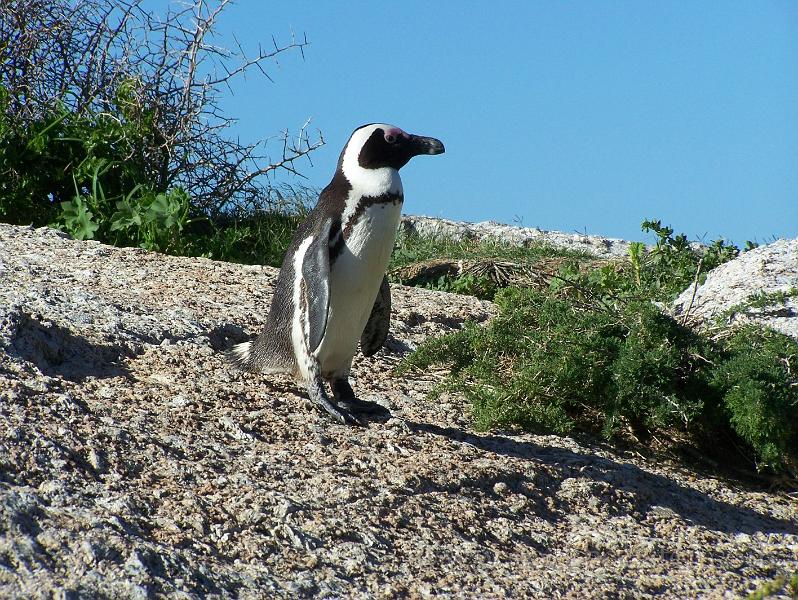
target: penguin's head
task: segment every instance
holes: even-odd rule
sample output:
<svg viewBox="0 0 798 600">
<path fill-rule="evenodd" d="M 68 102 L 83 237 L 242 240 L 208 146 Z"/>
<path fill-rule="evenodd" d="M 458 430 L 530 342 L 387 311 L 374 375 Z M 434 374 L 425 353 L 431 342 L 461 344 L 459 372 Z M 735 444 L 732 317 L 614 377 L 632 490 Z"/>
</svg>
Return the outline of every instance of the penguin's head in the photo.
<svg viewBox="0 0 798 600">
<path fill-rule="evenodd" d="M 357 165 L 364 169 L 380 169 L 386 167 L 398 170 L 409 162 L 412 157 L 424 154 L 434 155 L 444 153 L 444 146 L 438 139 L 410 134 L 395 126 L 379 123 L 373 123 L 359 127 L 354 131 L 344 150 L 344 156 L 357 157 Z"/>
</svg>

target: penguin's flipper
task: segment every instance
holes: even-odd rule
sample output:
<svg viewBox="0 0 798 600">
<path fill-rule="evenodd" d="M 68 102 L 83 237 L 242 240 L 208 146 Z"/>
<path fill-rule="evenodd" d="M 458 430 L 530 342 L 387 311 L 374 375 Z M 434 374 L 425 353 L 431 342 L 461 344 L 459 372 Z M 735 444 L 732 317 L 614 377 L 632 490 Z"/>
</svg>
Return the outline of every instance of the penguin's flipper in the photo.
<svg viewBox="0 0 798 600">
<path fill-rule="evenodd" d="M 320 232 L 309 245 L 304 255 L 302 265 L 302 275 L 305 286 L 305 296 L 307 304 L 307 316 L 309 328 L 308 344 L 311 352 L 317 349 L 325 334 L 328 316 L 330 267 L 329 262 L 329 238 L 332 219 L 327 219 L 324 223 Z"/>
<path fill-rule="evenodd" d="M 377 352 L 383 345 L 388 335 L 390 323 L 391 303 L 391 298 L 390 287 L 386 276 L 384 276 L 368 320 L 360 339 L 361 351 L 365 357 L 371 356 Z"/>
</svg>

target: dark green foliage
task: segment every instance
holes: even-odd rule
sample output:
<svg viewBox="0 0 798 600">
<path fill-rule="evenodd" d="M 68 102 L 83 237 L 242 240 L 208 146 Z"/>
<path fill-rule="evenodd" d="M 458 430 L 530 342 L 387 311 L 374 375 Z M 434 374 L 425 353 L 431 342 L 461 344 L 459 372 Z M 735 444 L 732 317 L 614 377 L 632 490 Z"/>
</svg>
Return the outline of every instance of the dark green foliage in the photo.
<svg viewBox="0 0 798 600">
<path fill-rule="evenodd" d="M 402 368 L 425 367 L 435 362 L 453 362 L 451 386 L 474 402 L 474 415 L 480 427 L 518 425 L 538 431 L 569 432 L 578 425 L 602 430 L 611 437 L 623 422 L 650 428 L 692 423 L 700 411 L 700 394 L 706 387 L 696 372 L 694 352 L 703 350 L 701 340 L 658 312 L 652 305 L 629 305 L 624 312 L 586 309 L 559 292 L 540 292 L 529 289 L 508 288 L 497 293 L 498 316 L 486 327 L 470 326 L 459 332 L 424 345 L 406 360 Z"/>
<path fill-rule="evenodd" d="M 662 313 L 652 303 L 636 303 L 625 306 L 620 318 L 626 328 L 615 360 L 610 368 L 613 379 L 613 388 L 607 391 L 605 434 L 613 434 L 624 420 L 637 432 L 675 426 L 688 427 L 701 415 L 706 394 L 706 384 L 702 377 L 700 355 L 709 351 L 706 342 Z"/>
<path fill-rule="evenodd" d="M 432 288 L 459 294 L 474 296 L 483 299 L 493 299 L 499 288 L 495 282 L 487 277 L 480 277 L 468 274 L 454 278 L 443 278 L 437 282 L 437 285 Z"/>
<path fill-rule="evenodd" d="M 798 599 L 798 572 L 791 575 L 780 575 L 758 587 L 755 591 L 751 593 L 747 596 L 748 600 L 764 600 L 776 596 L 792 598 L 793 600 Z"/>
<path fill-rule="evenodd" d="M 744 440 L 753 447 L 762 463 L 766 465 L 778 465 L 785 453 L 798 454 L 798 344 L 790 338 L 774 331 L 747 326 L 738 330 L 726 341 L 723 356 L 711 374 L 711 384 L 723 398 L 723 408 L 734 430 Z"/>
<path fill-rule="evenodd" d="M 234 211 L 222 214 L 211 220 L 193 207 L 191 197 L 179 187 L 162 189 L 152 183 L 158 178 L 147 170 L 146 162 L 137 159 L 152 133 L 147 127 L 147 120 L 120 121 L 107 115 L 77 115 L 64 110 L 54 110 L 41 119 L 23 124 L 0 112 L 0 180 L 0 220 L 15 224 L 52 225 L 60 227 L 77 239 L 94 239 L 118 246 L 139 246 L 147 249 L 181 255 L 198 255 L 239 262 L 279 265 L 295 228 L 306 213 L 309 190 L 288 190 L 294 197 L 286 197 L 286 190 L 274 190 L 277 197 L 263 203 L 276 208 L 270 210 Z M 4 95 L 0 87 L 0 103 Z"/>
<path fill-rule="evenodd" d="M 0 174 L 0 217 L 6 222 L 39 226 L 54 222 L 61 214 L 61 202 L 74 202 L 75 196 L 91 196 L 94 200 L 95 219 L 100 220 L 112 213 L 115 202 L 125 194 L 132 194 L 137 185 L 155 193 L 167 191 L 153 184 L 156 174 L 148 172 L 147 164 L 142 157 L 142 148 L 152 144 L 153 132 L 144 118 L 127 118 L 121 100 L 117 107 L 117 116 L 106 113 L 77 113 L 57 104 L 34 118 L 20 119 L 7 112 L 8 93 L 0 86 Z M 81 214 L 78 205 L 66 207 L 73 215 Z"/>
<path fill-rule="evenodd" d="M 505 288 L 495 295 L 499 313 L 487 326 L 468 325 L 462 331 L 425 343 L 402 363 L 401 369 L 426 368 L 435 363 L 451 365 L 451 374 L 438 391 L 448 389 L 462 393 L 472 403 L 474 419 L 480 428 L 516 426 L 536 431 L 564 433 L 577 429 L 600 431 L 608 437 L 631 432 L 642 441 L 658 431 L 680 431 L 711 444 L 734 438 L 738 447 L 750 449 L 749 456 L 757 468 L 791 468 L 798 455 L 798 342 L 774 332 L 752 328 L 735 329 L 713 338 L 688 329 L 662 311 L 652 301 L 673 295 L 665 276 L 670 268 L 680 270 L 682 281 L 694 282 L 701 260 L 714 264 L 735 254 L 725 245 L 715 244 L 701 256 L 667 232 L 658 257 L 620 266 L 608 265 L 581 274 L 574 264 L 567 265 L 547 289 Z"/>
<path fill-rule="evenodd" d="M 299 198 L 293 206 L 282 210 L 246 212 L 238 211 L 204 223 L 188 236 L 190 243 L 190 254 L 214 259 L 247 264 L 259 264 L 280 267 L 295 230 L 307 214 L 308 210 L 303 200 Z"/>
<path fill-rule="evenodd" d="M 186 241 L 181 234 L 188 221 L 190 198 L 186 192 L 179 188 L 172 189 L 165 193 L 139 192 L 142 188 L 137 186 L 133 191 L 114 203 L 116 210 L 104 223 L 110 223 L 109 236 L 116 245 L 135 245 L 152 250 L 177 254 L 185 253 Z"/>
<path fill-rule="evenodd" d="M 139 246 L 156 251 L 277 264 L 290 239 L 304 203 L 303 191 L 287 200 L 268 176 L 280 170 L 297 174 L 297 162 L 324 142 L 311 142 L 303 128 L 296 137 L 284 132 L 282 148 L 271 158 L 266 139 L 246 145 L 227 133 L 234 119 L 226 116 L 218 104 L 230 80 L 256 67 L 265 75 L 263 64 L 287 51 L 302 49 L 308 42 L 295 40 L 249 59 L 240 48 L 232 52 L 207 42 L 215 33 L 222 6 L 214 8 L 199 0 L 166 9 L 160 18 L 136 3 L 116 3 L 109 0 L 43 0 L 0 4 L 0 220 L 15 224 L 49 225 L 63 229 L 78 239 L 93 239 L 114 245 Z"/>
<path fill-rule="evenodd" d="M 295 228 L 304 216 L 311 190 L 280 190 L 279 197 L 264 204 L 276 207 L 272 210 L 232 211 L 210 220 L 192 207 L 191 197 L 182 188 L 160 189 L 149 183 L 155 179 L 135 157 L 139 141 L 150 133 L 104 116 L 93 117 L 79 116 L 63 111 L 55 111 L 40 121 L 21 127 L 0 112 L 0 188 L 0 220 L 15 224 L 52 225 L 60 227 L 77 239 L 94 239 L 119 246 L 133 246 L 180 255 L 197 255 L 238 262 L 279 265 Z"/>
<path fill-rule="evenodd" d="M 482 299 L 493 300 L 499 288 L 494 281 L 487 277 L 479 277 L 469 274 L 458 276 L 444 275 L 433 281 L 420 286 L 428 289 L 453 293 L 472 296 Z M 408 284 L 400 280 L 398 283 Z"/>
<path fill-rule="evenodd" d="M 706 246 L 691 244 L 684 235 L 674 235 L 672 227 L 662 226 L 661 221 L 647 220 L 641 225 L 644 232 L 653 232 L 657 237 L 654 246 L 648 250 L 642 242 L 631 243 L 628 261 L 605 264 L 590 271 L 589 281 L 616 296 L 621 294 L 647 301 L 670 301 L 695 281 L 702 283 L 708 271 L 739 254 L 739 249 L 719 239 Z M 420 237 L 416 235 L 400 235 L 392 257 L 391 270 L 414 263 L 445 257 L 452 260 L 485 258 L 511 261 L 532 266 L 542 259 L 555 258 L 569 259 L 563 269 L 563 276 L 581 278 L 580 272 L 589 255 L 539 244 L 523 247 L 505 244 L 497 240 L 490 241 L 459 240 L 442 237 Z M 427 288 L 476 296 L 485 299 L 492 299 L 500 287 L 486 277 L 477 277 L 468 274 L 459 276 L 444 276 L 423 285 Z"/>
<path fill-rule="evenodd" d="M 141 148 L 152 134 L 140 119 L 128 121 L 105 114 L 77 114 L 58 107 L 35 120 L 15 121 L 3 112 L 0 116 L 0 171 L 5 175 L 0 186 L 0 218 L 9 223 L 35 225 L 58 224 L 78 239 L 97 239 L 119 245 L 138 245 L 155 250 L 167 251 L 178 246 L 177 237 L 188 220 L 189 196 L 179 188 L 161 189 L 151 183 L 156 179 L 139 157 Z"/>
</svg>

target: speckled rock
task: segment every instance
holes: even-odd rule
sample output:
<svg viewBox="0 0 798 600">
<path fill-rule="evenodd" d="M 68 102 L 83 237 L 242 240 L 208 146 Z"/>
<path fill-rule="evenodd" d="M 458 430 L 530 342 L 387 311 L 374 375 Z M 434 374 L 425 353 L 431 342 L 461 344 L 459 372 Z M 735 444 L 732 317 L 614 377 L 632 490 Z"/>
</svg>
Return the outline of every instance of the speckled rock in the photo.
<svg viewBox="0 0 798 600">
<path fill-rule="evenodd" d="M 696 326 L 711 324 L 719 317 L 724 317 L 727 324 L 750 323 L 767 326 L 798 339 L 798 295 L 794 291 L 798 286 L 798 238 L 790 240 L 780 240 L 743 253 L 733 260 L 721 265 L 709 273 L 704 283 L 696 288 L 692 286 L 685 290 L 674 302 L 673 315 Z M 766 306 L 754 308 L 744 305 L 753 295 L 786 292 L 791 290 L 792 294 L 780 301 L 770 303 Z"/>
<path fill-rule="evenodd" d="M 424 396 L 439 379 L 439 372 L 393 377 L 390 369 L 421 340 L 459 327 L 465 319 L 487 320 L 494 307 L 476 299 L 395 286 L 392 332 L 386 347 L 374 356 L 354 361 L 354 388 L 363 397 L 384 403 L 393 416 L 358 429 L 337 425 L 318 412 L 289 378 L 239 373 L 225 364 L 218 352 L 261 329 L 276 270 L 163 255 L 69 240 L 52 231 L 0 225 L 0 598 L 422 598 L 431 596 L 497 598 L 737 598 L 765 580 L 798 566 L 798 502 L 795 497 L 757 490 L 586 440 L 471 430 L 467 407 L 457 396 L 430 403 Z"/>
<path fill-rule="evenodd" d="M 436 235 L 461 239 L 483 240 L 492 238 L 521 246 L 526 246 L 542 243 L 564 249 L 582 252 L 603 258 L 622 257 L 627 256 L 630 242 L 624 240 L 593 235 L 542 230 L 536 227 L 518 227 L 490 221 L 476 223 L 460 222 L 422 216 L 403 215 L 401 225 L 402 230 L 409 233 L 432 236 Z"/>
</svg>

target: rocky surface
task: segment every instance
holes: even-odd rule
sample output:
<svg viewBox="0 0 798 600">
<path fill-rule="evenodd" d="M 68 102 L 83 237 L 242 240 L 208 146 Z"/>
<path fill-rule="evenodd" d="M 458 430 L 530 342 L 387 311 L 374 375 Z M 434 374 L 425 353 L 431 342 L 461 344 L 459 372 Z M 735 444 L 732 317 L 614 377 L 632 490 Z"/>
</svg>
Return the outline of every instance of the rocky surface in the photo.
<svg viewBox="0 0 798 600">
<path fill-rule="evenodd" d="M 737 258 L 718 267 L 709 273 L 703 285 L 686 289 L 674 303 L 674 315 L 696 325 L 712 324 L 717 317 L 723 317 L 727 323 L 754 323 L 767 326 L 798 339 L 798 239 L 778 241 L 743 253 Z M 760 294 L 771 294 L 775 292 L 785 292 L 785 297 L 758 307 L 747 306 L 750 300 Z"/>
<path fill-rule="evenodd" d="M 407 233 L 417 233 L 421 235 L 437 235 L 459 239 L 468 239 L 481 240 L 493 238 L 523 246 L 542 243 L 565 249 L 582 252 L 604 258 L 628 256 L 628 249 L 630 242 L 621 239 L 582 234 L 543 230 L 535 227 L 520 227 L 502 224 L 491 221 L 477 223 L 459 222 L 422 216 L 404 215 L 402 218 L 401 229 Z"/>
<path fill-rule="evenodd" d="M 258 330 L 263 322 L 276 270 L 175 257 L 64 239 L 55 232 L 0 225 L 0 598 L 145 598 L 402 597 L 735 598 L 778 574 L 798 570 L 798 499 L 687 471 L 669 462 L 570 438 L 472 431 L 463 401 L 453 397 L 434 403 L 424 400 L 438 373 L 395 378 L 389 370 L 420 340 L 458 327 L 465 318 L 487 319 L 493 311 L 491 304 L 451 295 L 395 286 L 392 331 L 387 347 L 371 358 L 356 360 L 354 386 L 361 396 L 387 405 L 393 418 L 361 428 L 339 426 L 315 411 L 290 379 L 233 372 L 218 352 Z"/>
</svg>

